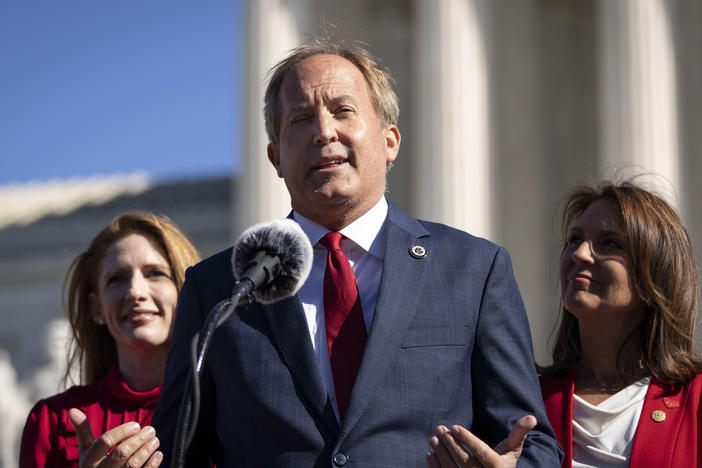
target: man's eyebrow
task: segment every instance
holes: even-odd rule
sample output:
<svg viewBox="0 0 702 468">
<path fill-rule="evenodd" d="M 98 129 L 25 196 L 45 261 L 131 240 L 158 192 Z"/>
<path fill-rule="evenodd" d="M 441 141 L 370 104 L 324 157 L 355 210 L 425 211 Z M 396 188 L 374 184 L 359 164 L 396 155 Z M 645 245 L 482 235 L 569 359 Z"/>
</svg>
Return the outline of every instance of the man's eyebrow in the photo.
<svg viewBox="0 0 702 468">
<path fill-rule="evenodd" d="M 343 103 L 355 100 L 354 99 L 354 96 L 349 94 L 345 94 L 343 95 L 335 96 L 331 98 L 325 100 L 326 103 Z M 306 110 L 312 107 L 312 103 L 305 101 L 297 104 L 291 108 L 291 112 L 294 113 Z"/>
<path fill-rule="evenodd" d="M 310 108 L 311 104 L 308 102 L 302 102 L 292 107 L 291 112 L 297 112 L 305 110 Z"/>
<path fill-rule="evenodd" d="M 329 101 L 333 102 L 337 102 L 335 103 L 349 101 L 355 100 L 353 95 L 345 94 L 347 95 L 342 95 L 334 97 Z"/>
</svg>

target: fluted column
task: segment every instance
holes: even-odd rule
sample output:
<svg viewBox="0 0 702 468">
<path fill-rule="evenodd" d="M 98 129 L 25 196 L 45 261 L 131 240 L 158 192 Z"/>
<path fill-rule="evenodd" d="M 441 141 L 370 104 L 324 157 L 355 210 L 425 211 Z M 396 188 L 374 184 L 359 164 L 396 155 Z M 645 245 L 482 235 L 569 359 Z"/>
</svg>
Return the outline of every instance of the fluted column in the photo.
<svg viewBox="0 0 702 468">
<path fill-rule="evenodd" d="M 242 229 L 254 223 L 286 215 L 290 209 L 290 199 L 282 179 L 278 178 L 274 169 L 267 158 L 268 139 L 266 135 L 263 114 L 263 99 L 267 73 L 271 66 L 302 42 L 298 18 L 302 18 L 307 6 L 307 0 L 248 0 L 243 6 L 245 13 L 245 24 L 247 31 L 243 46 L 244 54 L 245 79 L 243 81 L 241 119 L 244 125 L 240 170 L 234 198 L 235 215 L 234 224 L 234 232 L 238 234 Z"/>
<path fill-rule="evenodd" d="M 607 175 L 613 172 L 622 175 L 649 173 L 645 180 L 656 187 L 675 204 L 680 190 L 680 168 L 676 74 L 670 14 L 665 0 L 606 0 L 599 3 L 599 13 L 601 28 L 600 56 L 601 62 L 601 125 L 603 169 Z"/>
<path fill-rule="evenodd" d="M 491 231 L 489 93 L 485 24 L 487 4 L 482 0 L 415 0 L 417 26 L 416 49 L 417 57 L 414 128 L 417 136 L 417 145 L 413 152 L 415 197 L 413 203 L 417 213 L 422 218 L 436 220 L 489 238 Z"/>
</svg>

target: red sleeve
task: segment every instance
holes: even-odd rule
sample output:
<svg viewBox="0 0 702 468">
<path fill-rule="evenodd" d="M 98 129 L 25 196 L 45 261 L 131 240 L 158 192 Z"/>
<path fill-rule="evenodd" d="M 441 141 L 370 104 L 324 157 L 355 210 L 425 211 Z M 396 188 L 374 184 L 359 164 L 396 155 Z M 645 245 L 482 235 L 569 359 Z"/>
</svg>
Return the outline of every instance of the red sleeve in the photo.
<svg viewBox="0 0 702 468">
<path fill-rule="evenodd" d="M 696 402 L 698 404 L 697 413 L 697 424 L 696 428 L 697 434 L 697 466 L 702 468 L 702 392 L 700 392 Z"/>
<path fill-rule="evenodd" d="M 147 392 L 140 393 L 124 390 L 119 393 L 116 389 L 117 397 L 110 395 L 101 382 L 85 386 L 74 387 L 64 392 L 39 401 L 29 414 L 22 436 L 20 452 L 20 468 L 71 468 L 79 466 L 79 451 L 77 438 L 67 413 L 70 408 L 77 408 L 87 415 L 94 436 L 99 436 L 106 431 L 126 422 L 136 420 L 143 425 L 148 424 L 160 388 Z"/>
<path fill-rule="evenodd" d="M 71 394 L 66 392 L 39 401 L 30 412 L 22 434 L 19 468 L 63 468 L 78 467 L 79 455 L 77 440 L 74 429 L 67 415 L 68 409 L 76 406 L 71 399 Z"/>
<path fill-rule="evenodd" d="M 39 401 L 31 411 L 28 417 L 23 432 L 21 442 L 19 468 L 38 468 L 47 466 L 47 461 L 52 448 L 51 438 L 52 430 L 56 420 L 55 414 L 53 418 L 45 401 Z"/>
</svg>

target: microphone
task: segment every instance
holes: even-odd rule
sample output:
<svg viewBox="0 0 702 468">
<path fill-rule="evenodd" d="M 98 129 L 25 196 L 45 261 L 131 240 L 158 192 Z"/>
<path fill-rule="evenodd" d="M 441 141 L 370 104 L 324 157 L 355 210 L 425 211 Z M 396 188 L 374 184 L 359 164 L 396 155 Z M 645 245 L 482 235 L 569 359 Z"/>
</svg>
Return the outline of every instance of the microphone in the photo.
<svg viewBox="0 0 702 468">
<path fill-rule="evenodd" d="M 290 218 L 283 218 L 257 224 L 246 229 L 234 243 L 231 261 L 235 279 L 240 283 L 248 279 L 252 284 L 252 294 L 259 302 L 268 304 L 295 294 L 304 283 L 311 269 L 313 253 L 309 240 L 298 224 Z"/>
<path fill-rule="evenodd" d="M 174 443 L 174 466 L 179 468 L 184 466 L 185 453 L 193 437 L 199 416 L 200 400 L 200 373 L 216 328 L 227 320 L 239 304 L 240 300 L 250 294 L 262 303 L 270 303 L 283 299 L 296 293 L 304 283 L 311 269 L 313 253 L 309 240 L 297 223 L 291 219 L 285 218 L 257 224 L 245 230 L 234 244 L 231 260 L 232 267 L 236 281 L 230 298 L 220 302 L 211 310 L 199 333 L 194 336 L 191 342 L 191 369 L 181 401 Z"/>
</svg>

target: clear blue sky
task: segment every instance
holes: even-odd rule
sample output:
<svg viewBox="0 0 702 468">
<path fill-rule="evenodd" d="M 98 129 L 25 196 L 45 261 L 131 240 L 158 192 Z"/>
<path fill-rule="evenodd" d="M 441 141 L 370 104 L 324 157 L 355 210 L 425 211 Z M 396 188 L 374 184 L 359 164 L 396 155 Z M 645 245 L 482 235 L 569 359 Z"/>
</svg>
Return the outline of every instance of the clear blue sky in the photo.
<svg viewBox="0 0 702 468">
<path fill-rule="evenodd" d="M 240 124 L 239 67 L 243 37 L 240 0 L 187 1 L 183 0 L 0 0 L 0 184 L 31 180 L 145 170 L 158 179 L 230 173 L 236 169 L 238 135 Z"/>
</svg>

